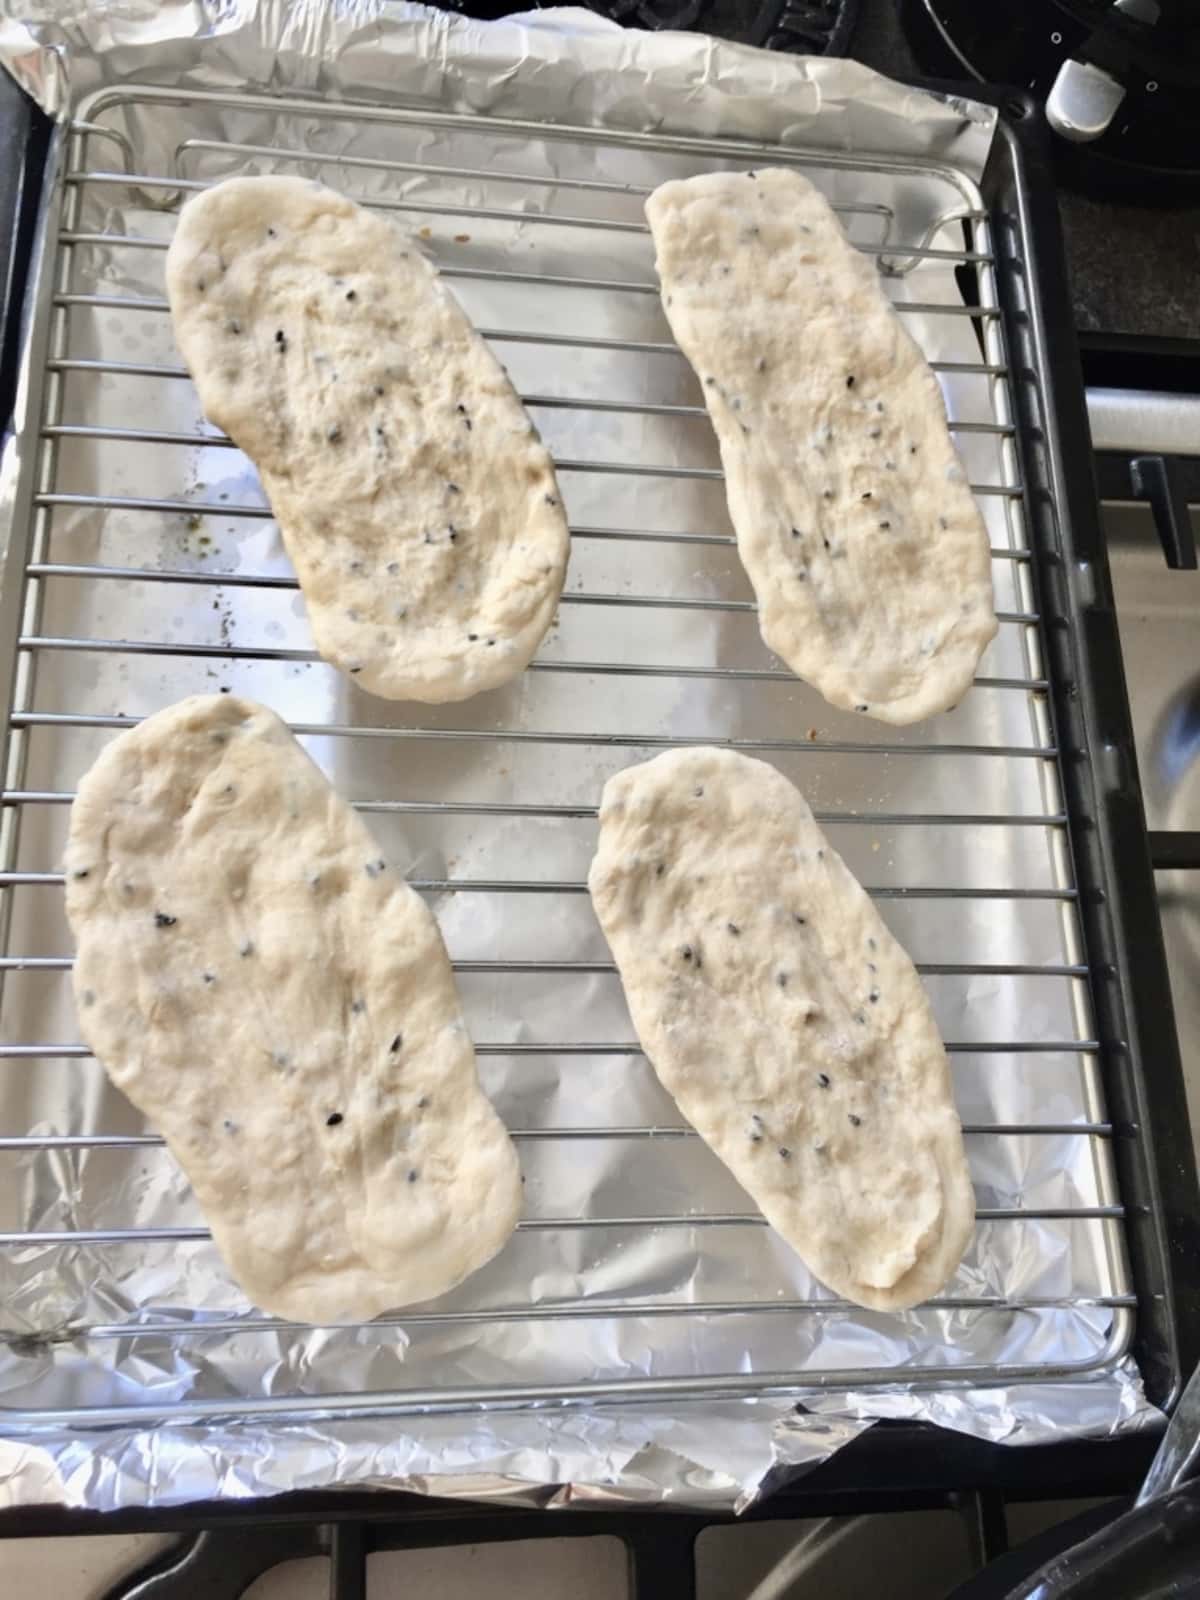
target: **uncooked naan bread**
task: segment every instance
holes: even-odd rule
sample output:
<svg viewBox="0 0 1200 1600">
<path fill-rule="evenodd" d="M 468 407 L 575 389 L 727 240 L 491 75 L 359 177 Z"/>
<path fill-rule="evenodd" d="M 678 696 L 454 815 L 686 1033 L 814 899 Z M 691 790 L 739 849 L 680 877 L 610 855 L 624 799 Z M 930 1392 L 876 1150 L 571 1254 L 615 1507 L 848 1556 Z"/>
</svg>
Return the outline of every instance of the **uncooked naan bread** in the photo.
<svg viewBox="0 0 1200 1600">
<path fill-rule="evenodd" d="M 703 747 L 671 752 L 616 775 L 604 789 L 598 850 L 588 878 L 593 902 L 616 961 L 639 1040 L 658 1075 L 690 1121 L 820 1280 L 846 1298 L 876 1310 L 906 1309 L 936 1294 L 950 1279 L 971 1236 L 975 1209 L 944 1049 L 916 970 L 879 918 L 869 898 L 824 838 L 802 796 L 773 767 L 733 752 Z"/>
<path fill-rule="evenodd" d="M 882 292 L 875 266 L 849 243 L 827 201 L 796 172 L 769 168 L 752 173 L 715 173 L 662 185 L 646 202 L 667 318 L 680 347 L 697 372 L 719 441 L 730 512 L 741 557 L 756 592 L 762 636 L 771 649 L 834 705 L 904 725 L 955 705 L 970 686 L 981 654 L 995 632 L 988 537 L 950 440 L 938 382 Z"/>
<path fill-rule="evenodd" d="M 73 805 L 66 862 L 66 908 L 78 945 L 73 982 L 83 1037 L 116 1083 L 162 1134 L 191 1182 L 221 1254 L 248 1297 L 268 1312 L 312 1323 L 361 1318 L 444 1293 L 498 1252 L 516 1225 L 521 1180 L 513 1146 L 480 1085 L 438 925 L 419 897 L 380 857 L 376 843 L 270 710 L 248 701 L 218 696 L 187 699 L 116 738 L 84 777 Z"/>
<path fill-rule="evenodd" d="M 299 579 L 317 649 L 370 692 L 392 699 L 451 702 L 499 685 L 525 668 L 554 616 L 567 561 L 568 533 L 552 462 L 507 376 L 429 262 L 393 224 L 312 181 L 274 177 L 230 179 L 186 203 L 167 257 L 167 288 L 178 342 L 207 414 L 254 461 Z"/>
</svg>

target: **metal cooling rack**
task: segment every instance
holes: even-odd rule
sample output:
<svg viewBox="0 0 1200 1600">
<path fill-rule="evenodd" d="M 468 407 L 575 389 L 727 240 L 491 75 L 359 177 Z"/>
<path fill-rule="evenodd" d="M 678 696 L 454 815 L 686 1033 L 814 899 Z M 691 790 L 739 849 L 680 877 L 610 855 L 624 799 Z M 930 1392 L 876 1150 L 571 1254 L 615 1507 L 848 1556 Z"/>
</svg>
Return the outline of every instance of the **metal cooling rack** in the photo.
<svg viewBox="0 0 1200 1600">
<path fill-rule="evenodd" d="M 1063 1141 L 1088 1181 L 1065 1205 L 1039 1203 L 1036 1161 L 1026 1187 L 977 1211 L 983 1228 L 1034 1227 L 1068 1263 L 1047 1294 L 947 1293 L 932 1305 L 947 1331 L 1073 1311 L 1096 1312 L 1095 1339 L 1070 1359 L 955 1360 L 950 1345 L 909 1366 L 722 1367 L 646 1376 L 549 1372 L 544 1381 L 384 1385 L 320 1393 L 322 1410 L 380 1410 L 636 1397 L 797 1392 L 813 1386 L 1055 1379 L 1109 1365 L 1128 1349 L 1134 1321 L 1092 1027 L 1031 574 L 988 215 L 976 188 L 955 171 L 922 164 L 396 110 L 144 89 L 102 93 L 56 146 L 29 381 L 30 416 L 4 603 L 12 627 L 0 660 L 9 721 L 0 839 L 4 1059 L 7 1071 L 46 1075 L 89 1053 L 70 1036 L 69 959 L 56 862 L 74 782 L 106 738 L 151 708 L 218 682 L 276 705 L 327 768 L 346 762 L 375 786 L 354 798 L 381 828 L 392 817 L 418 832 L 413 884 L 436 898 L 461 983 L 499 977 L 513 996 L 527 979 L 564 998 L 541 1037 L 492 1037 L 473 1021 L 481 1063 L 643 1063 L 630 1037 L 571 1037 L 579 981 L 614 981 L 603 946 L 562 958 L 561 919 L 588 915 L 584 872 L 601 778 L 648 750 L 706 740 L 765 754 L 794 776 L 953 1014 L 985 1024 L 946 1046 L 968 1077 L 963 1123 L 972 1155 L 1015 1139 Z M 241 171 L 302 170 L 426 229 L 430 249 L 506 362 L 555 453 L 572 519 L 573 559 L 559 624 L 530 670 L 530 695 L 435 709 L 384 703 L 347 688 L 301 643 L 269 642 L 304 626 L 261 499 L 212 494 L 171 452 L 231 453 L 230 441 L 200 427 L 155 426 L 190 388 L 171 346 L 160 272 L 178 203 L 216 177 Z M 992 535 L 1001 638 L 961 711 L 914 730 L 882 730 L 832 711 L 763 652 L 719 496 L 720 473 L 696 386 L 662 322 L 641 200 L 661 177 L 768 161 L 800 166 L 831 193 L 852 239 L 875 258 L 916 332 L 970 331 L 974 350 L 932 363 L 948 391 L 952 424 Z M 123 1110 L 108 1126 L 3 1128 L 0 1161 L 11 1163 L 0 1248 L 13 1261 L 204 1245 L 207 1230 L 187 1223 L 127 1226 L 45 1200 L 59 1162 L 131 1159 L 162 1145 Z M 472 1304 L 470 1283 L 455 1302 L 381 1321 L 408 1331 L 632 1318 L 685 1320 L 694 1334 L 739 1319 L 802 1326 L 855 1313 L 826 1295 L 604 1295 Z M 720 1234 L 764 1235 L 763 1218 L 736 1203 L 680 1209 L 650 1183 L 631 1213 L 593 1214 L 547 1192 L 517 1234 L 535 1249 L 588 1230 L 693 1235 L 697 1260 Z M 524 1160 L 615 1144 L 690 1154 L 699 1142 L 662 1107 L 649 1075 L 626 1109 L 609 1093 L 595 1119 L 547 1126 L 504 1108 Z M 119 1341 L 132 1352 L 281 1328 L 273 1318 L 141 1309 L 73 1322 L 64 1335 L 76 1356 Z M 295 1391 L 101 1406 L 38 1391 L 37 1415 L 92 1423 L 148 1414 L 299 1412 L 315 1402 Z M 1046 1117 L 971 1117 L 992 1072 L 1045 1085 Z M 991 1032 L 987 996 L 1028 979 L 1058 1030 Z M 549 875 L 508 874 L 488 838 L 531 821 L 548 841 Z M 496 937 L 495 921 L 522 896 L 544 906 L 552 953 Z M 668 485 L 693 496 L 717 484 L 708 522 L 672 522 Z M 933 186 L 946 203 L 916 237 L 905 231 L 913 194 Z M 522 172 L 516 150 L 543 141 L 558 164 Z M 36 1226 L 19 1174 L 42 1173 Z M 590 176 L 620 159 L 645 182 Z M 248 138 L 205 137 L 218 112 Z M 139 328 L 153 328 L 154 359 L 138 359 Z M 877 198 L 839 202 L 847 178 Z M 437 157 L 476 144 L 476 163 Z M 1008 864 L 1010 881 L 987 880 L 994 862 Z M 1085 1282 L 1070 1264 L 1100 1263 Z M 450 776 L 432 792 L 424 770 Z M 157 168 L 145 150 L 171 149 Z"/>
</svg>

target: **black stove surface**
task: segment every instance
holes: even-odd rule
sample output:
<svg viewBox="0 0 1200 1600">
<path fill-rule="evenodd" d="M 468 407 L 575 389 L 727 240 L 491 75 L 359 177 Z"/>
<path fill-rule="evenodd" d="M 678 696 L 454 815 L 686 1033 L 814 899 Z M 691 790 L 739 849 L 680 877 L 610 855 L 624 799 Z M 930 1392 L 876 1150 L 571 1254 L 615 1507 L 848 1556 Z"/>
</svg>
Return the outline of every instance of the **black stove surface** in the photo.
<svg viewBox="0 0 1200 1600">
<path fill-rule="evenodd" d="M 1081 331 L 1140 336 L 1200 339 L 1200 206 L 1147 210 L 1137 205 L 1092 199 L 1060 186 L 1058 198 L 1072 288 L 1076 325 Z M 891 76 L 906 80 L 923 75 L 901 27 L 898 0 L 864 0 L 848 54 Z M 1186 2 L 1200 16 L 1196 0 Z"/>
</svg>

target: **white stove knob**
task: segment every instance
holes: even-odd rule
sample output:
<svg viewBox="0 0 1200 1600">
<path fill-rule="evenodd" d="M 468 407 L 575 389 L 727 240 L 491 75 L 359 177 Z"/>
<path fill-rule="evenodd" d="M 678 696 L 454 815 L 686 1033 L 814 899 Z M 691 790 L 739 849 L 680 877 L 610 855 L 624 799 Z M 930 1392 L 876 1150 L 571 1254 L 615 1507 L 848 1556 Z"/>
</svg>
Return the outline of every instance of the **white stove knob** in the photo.
<svg viewBox="0 0 1200 1600">
<path fill-rule="evenodd" d="M 1095 141 L 1106 132 L 1125 96 L 1125 86 L 1099 67 L 1073 59 L 1064 60 L 1046 101 L 1045 110 L 1048 122 L 1062 137 L 1078 143 Z"/>
</svg>

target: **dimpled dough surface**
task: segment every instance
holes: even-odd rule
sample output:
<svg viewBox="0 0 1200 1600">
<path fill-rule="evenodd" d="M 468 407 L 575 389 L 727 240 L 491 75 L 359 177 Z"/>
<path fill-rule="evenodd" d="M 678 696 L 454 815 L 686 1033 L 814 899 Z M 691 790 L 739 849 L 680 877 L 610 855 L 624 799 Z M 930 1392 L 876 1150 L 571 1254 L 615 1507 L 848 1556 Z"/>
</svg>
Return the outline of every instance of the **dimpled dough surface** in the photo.
<svg viewBox="0 0 1200 1600">
<path fill-rule="evenodd" d="M 167 287 L 176 336 L 206 413 L 254 461 L 296 571 L 318 652 L 375 695 L 432 702 L 460 700 L 509 680 L 527 665 L 552 619 L 565 573 L 569 537 L 551 460 L 505 373 L 429 262 L 391 222 L 306 179 L 233 178 L 186 203 L 167 257 Z"/>
<path fill-rule="evenodd" d="M 918 975 L 855 879 L 826 842 L 801 795 L 774 768 L 731 751 L 695 747 L 663 755 L 612 777 L 602 795 L 599 847 L 588 877 L 593 903 L 616 960 L 641 1046 L 681 1110 L 819 1279 L 840 1295 L 883 1311 L 909 1307 L 937 1293 L 952 1276 L 974 1228 L 973 1195 L 943 1047 Z"/>
<path fill-rule="evenodd" d="M 667 318 L 682 350 L 697 372 L 719 441 L 730 512 L 742 560 L 757 595 L 761 631 L 768 646 L 833 704 L 900 725 L 954 706 L 970 687 L 980 656 L 995 632 L 988 537 L 949 437 L 938 382 L 882 292 L 875 265 L 849 243 L 824 197 L 798 173 L 769 168 L 753 174 L 715 173 L 663 185 L 646 202 Z"/>
<path fill-rule="evenodd" d="M 380 859 L 375 842 L 270 710 L 248 701 L 216 695 L 186 700 L 114 739 L 84 778 L 73 806 L 66 862 L 67 912 L 77 943 L 74 984 L 82 1034 L 113 1080 L 164 1137 L 193 1187 L 223 1258 L 248 1297 L 267 1311 L 304 1322 L 362 1318 L 447 1291 L 500 1250 L 516 1223 L 521 1182 L 513 1145 L 477 1080 L 473 1053 L 437 924 L 417 894 Z"/>
</svg>

